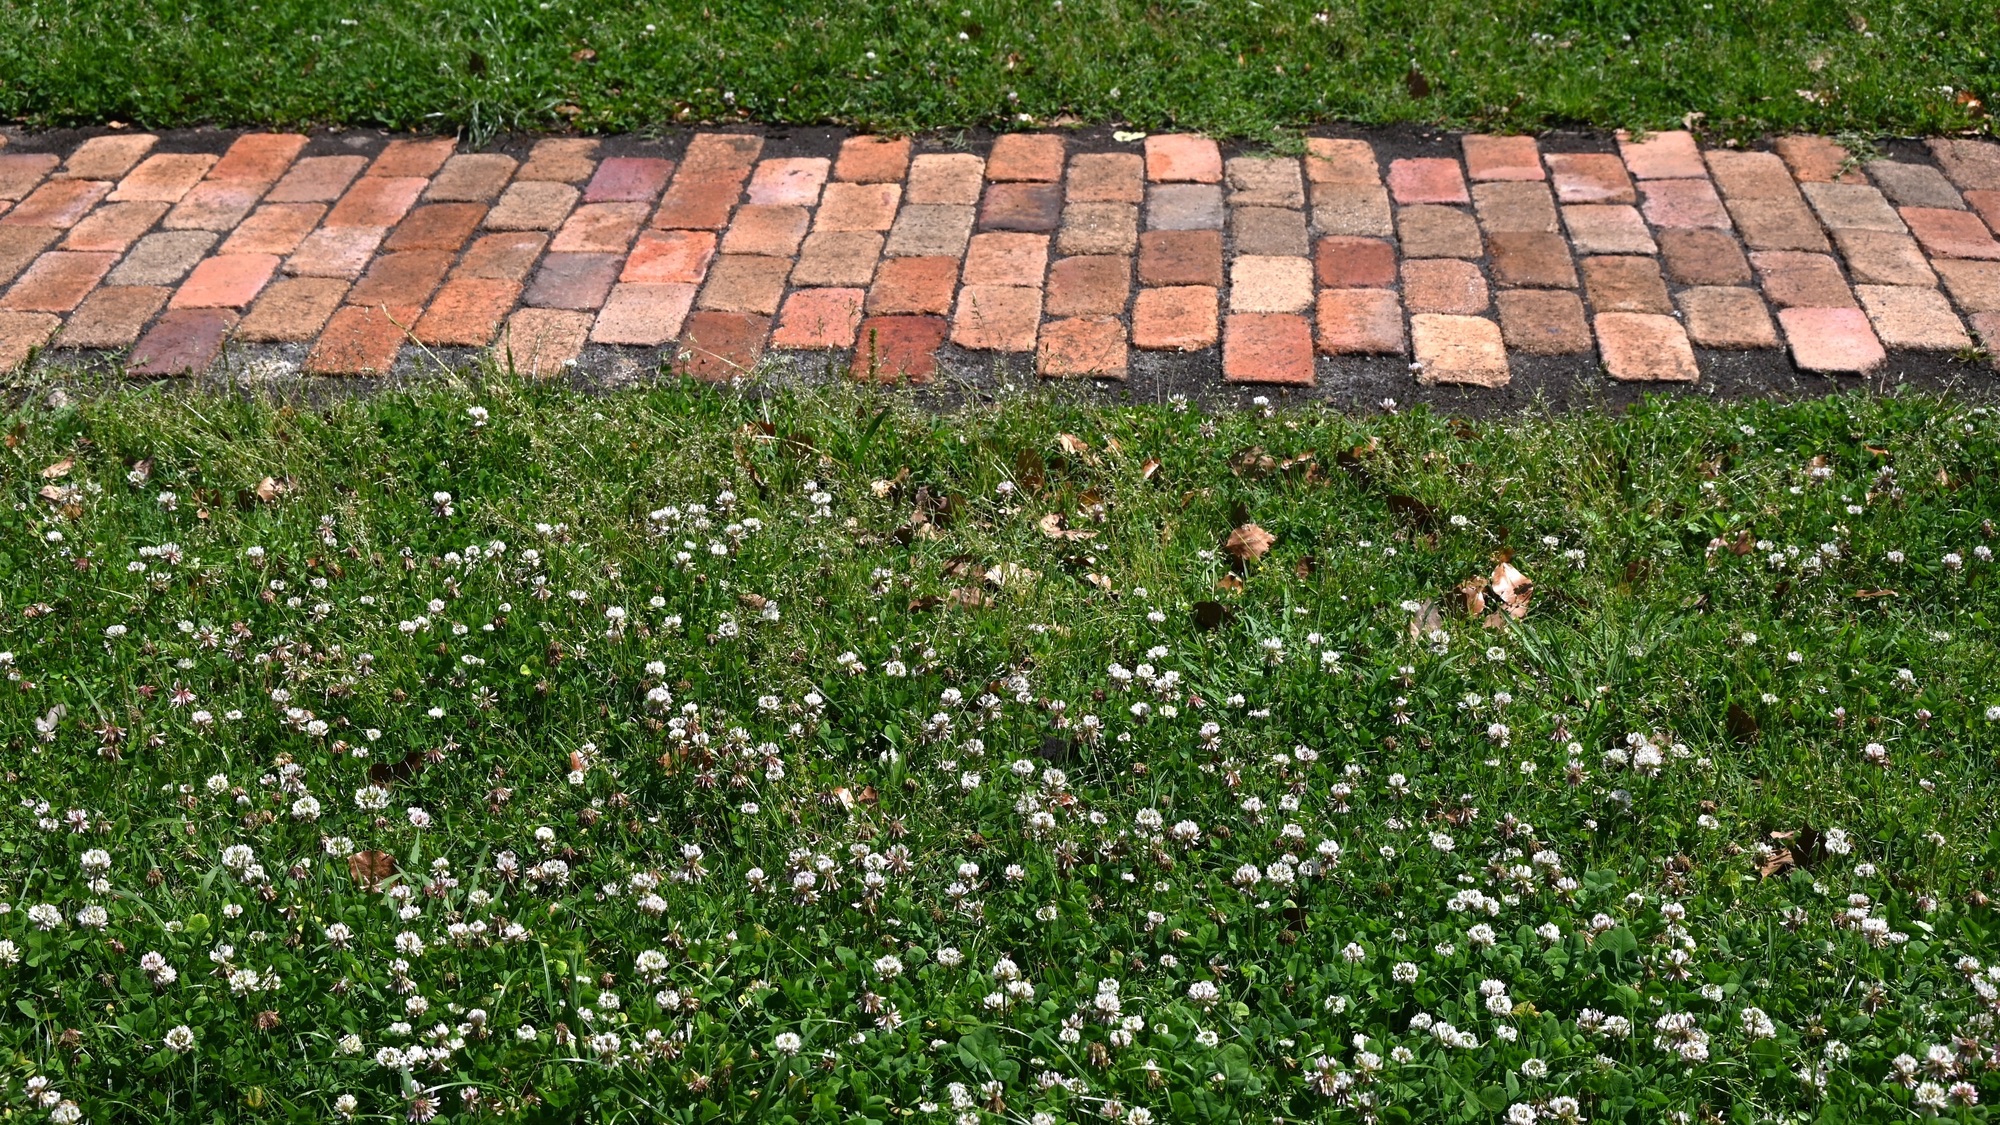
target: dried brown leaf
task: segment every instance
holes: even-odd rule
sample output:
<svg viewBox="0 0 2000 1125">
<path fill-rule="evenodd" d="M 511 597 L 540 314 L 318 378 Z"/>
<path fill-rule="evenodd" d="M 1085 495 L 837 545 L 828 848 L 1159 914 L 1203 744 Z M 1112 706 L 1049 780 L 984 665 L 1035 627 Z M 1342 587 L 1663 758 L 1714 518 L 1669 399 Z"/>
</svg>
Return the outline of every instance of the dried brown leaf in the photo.
<svg viewBox="0 0 2000 1125">
<path fill-rule="evenodd" d="M 1276 537 L 1255 523 L 1246 523 L 1234 529 L 1225 541 L 1224 548 L 1233 558 L 1245 563 L 1255 561 L 1267 554 L 1276 542 Z"/>
<path fill-rule="evenodd" d="M 68 476 L 74 464 L 74 459 L 66 457 L 43 468 L 39 474 L 45 479 L 56 479 Z"/>
<path fill-rule="evenodd" d="M 356 853 L 347 857 L 351 879 L 371 890 L 378 890 L 383 881 L 395 875 L 399 871 L 394 857 L 383 851 L 370 850 Z"/>
</svg>

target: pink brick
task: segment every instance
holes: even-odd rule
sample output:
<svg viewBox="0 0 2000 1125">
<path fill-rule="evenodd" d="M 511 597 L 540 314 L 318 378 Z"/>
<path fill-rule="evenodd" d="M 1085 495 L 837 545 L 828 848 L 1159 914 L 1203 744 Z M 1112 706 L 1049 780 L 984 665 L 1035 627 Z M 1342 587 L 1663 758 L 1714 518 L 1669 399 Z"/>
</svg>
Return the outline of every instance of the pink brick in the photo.
<svg viewBox="0 0 2000 1125">
<path fill-rule="evenodd" d="M 316 225 L 327 209 L 323 204 L 273 204 L 260 207 L 246 219 L 222 245 L 220 253 L 254 253 L 291 254 Z"/>
<path fill-rule="evenodd" d="M 72 179 L 57 179 L 45 183 L 0 218 L 0 225 L 41 227 L 64 229 L 74 226 L 108 193 L 112 186 L 109 182 Z"/>
<path fill-rule="evenodd" d="M 1706 175 L 1706 169 L 1692 135 L 1685 130 L 1662 132 L 1649 135 L 1642 141 L 1633 141 L 1629 134 L 1621 130 L 1618 134 L 1620 152 L 1633 176 L 1640 180 L 1701 177 Z"/>
<path fill-rule="evenodd" d="M 425 178 L 436 174 L 453 152 L 456 142 L 451 138 L 400 139 L 389 142 L 371 165 L 367 174 L 371 177 L 406 178 Z"/>
<path fill-rule="evenodd" d="M 172 308 L 243 308 L 251 302 L 275 273 L 280 261 L 275 254 L 229 254 L 206 259 L 199 263 L 171 300 Z"/>
<path fill-rule="evenodd" d="M 1698 367 L 1685 331 L 1675 318 L 1667 315 L 1623 312 L 1608 312 L 1597 315 L 1595 325 L 1600 353 L 1611 378 L 1621 381 L 1650 381 L 1693 382 L 1698 379 Z"/>
<path fill-rule="evenodd" d="M 1670 179 L 1644 182 L 1642 189 L 1644 198 L 1643 209 L 1646 217 L 1654 226 L 1664 229 L 1706 229 L 1731 230 L 1732 224 L 1712 184 L 1705 179 Z"/>
<path fill-rule="evenodd" d="M 738 210 L 735 218 L 722 237 L 722 253 L 788 257 L 796 253 L 808 227 L 809 213 L 804 207 L 791 205 L 768 205 L 748 204 Z"/>
<path fill-rule="evenodd" d="M 286 273 L 298 276 L 340 277 L 351 279 L 359 276 L 387 233 L 384 227 L 324 227 L 309 234 L 285 263 Z"/>
<path fill-rule="evenodd" d="M 62 244 L 62 249 L 84 251 L 124 252 L 168 210 L 168 204 L 155 202 L 109 203 L 99 207 L 70 229 Z"/>
<path fill-rule="evenodd" d="M 216 161 L 216 157 L 206 154 L 160 154 L 148 158 L 123 179 L 108 198 L 113 202 L 176 202 L 199 182 Z"/>
<path fill-rule="evenodd" d="M 629 246 L 650 212 L 650 204 L 639 202 L 585 204 L 570 215 L 551 243 L 551 250 L 561 252 L 602 252 L 623 253 Z"/>
<path fill-rule="evenodd" d="M 666 283 L 697 284 L 703 279 L 716 252 L 716 235 L 706 231 L 647 231 L 640 236 L 625 264 L 620 280 L 629 283 Z"/>
<path fill-rule="evenodd" d="M 696 285 L 677 283 L 621 283 L 613 287 L 596 319 L 591 335 L 593 341 L 604 344 L 653 347 L 662 345 L 678 336 L 691 309 L 697 290 Z"/>
<path fill-rule="evenodd" d="M 1400 354 L 1404 349 L 1403 311 L 1396 293 L 1381 289 L 1323 290 L 1318 297 L 1316 315 L 1320 349 L 1329 354 Z"/>
<path fill-rule="evenodd" d="M 853 346 L 856 332 L 861 321 L 865 292 L 857 288 L 822 288 L 796 291 L 786 299 L 770 343 L 773 348 L 817 350 L 847 348 Z"/>
<path fill-rule="evenodd" d="M 116 253 L 90 253 L 57 251 L 43 254 L 33 263 L 0 301 L 0 307 L 19 311 L 66 312 L 76 307 L 101 280 L 117 259 Z"/>
<path fill-rule="evenodd" d="M 1980 219 L 1972 212 L 1930 208 L 1904 207 L 1899 212 L 1914 235 L 1929 253 L 1940 258 L 2000 260 L 2000 242 L 1996 242 Z"/>
<path fill-rule="evenodd" d="M 1046 272 L 1050 241 L 1046 235 L 1015 233 L 985 233 L 972 238 L 965 260 L 961 280 L 968 285 L 1042 286 Z"/>
<path fill-rule="evenodd" d="M 263 185 L 242 181 L 226 181 L 208 180 L 197 185 L 179 200 L 162 221 L 162 227 L 171 230 L 203 230 L 220 232 L 231 230 L 249 214 L 263 192 Z"/>
<path fill-rule="evenodd" d="M 585 190 L 584 203 L 617 202 L 651 203 L 659 198 L 675 167 L 674 161 L 665 159 L 630 157 L 610 157 L 601 162 Z"/>
<path fill-rule="evenodd" d="M 1144 144 L 1146 178 L 1154 182 L 1220 183 L 1223 175 L 1223 163 L 1218 144 L 1210 138 L 1186 134 L 1164 134 L 1146 137 Z"/>
<path fill-rule="evenodd" d="M 1470 202 L 1470 195 L 1457 161 L 1449 158 L 1406 158 L 1393 161 L 1390 166 L 1388 184 L 1397 202 L 1403 204 L 1431 203 L 1444 204 L 1465 204 Z"/>
<path fill-rule="evenodd" d="M 85 141 L 73 151 L 64 166 L 62 176 L 87 180 L 114 180 L 122 176 L 153 148 L 159 138 L 148 134 L 98 136 Z"/>
<path fill-rule="evenodd" d="M 1144 288 L 1133 302 L 1132 337 L 1135 347 L 1154 350 L 1191 351 L 1213 347 L 1218 338 L 1218 293 L 1215 287 L 1203 285 Z"/>
<path fill-rule="evenodd" d="M 739 182 L 750 173 L 763 147 L 763 138 L 750 134 L 702 133 L 690 139 L 681 162 L 681 175 L 702 178 L 733 179 Z"/>
<path fill-rule="evenodd" d="M 343 195 L 324 220 L 326 227 L 388 227 L 400 222 L 423 192 L 429 181 L 414 177 L 387 177 L 371 175 L 362 178 Z"/>
<path fill-rule="evenodd" d="M 17 201 L 27 196 L 59 163 L 59 158 L 52 154 L 0 154 L 0 200 Z"/>
<path fill-rule="evenodd" d="M 1551 171 L 1559 201 L 1565 204 L 1633 204 L 1638 200 L 1624 165 L 1617 156 L 1609 154 L 1547 154 L 1546 161 Z"/>
<path fill-rule="evenodd" d="M 830 161 L 824 158 L 780 158 L 766 160 L 757 165 L 746 190 L 749 204 L 808 207 L 816 204 L 830 171 Z"/>
<path fill-rule="evenodd" d="M 854 183 L 838 182 L 827 185 L 813 223 L 814 232 L 888 231 L 891 227 L 902 192 L 901 186 L 893 183 Z"/>
<path fill-rule="evenodd" d="M 1127 372 L 1127 345 L 1124 327 L 1114 316 L 1089 316 L 1052 321 L 1042 328 L 1037 345 L 1037 373 L 1050 378 L 1078 377 L 1123 379 Z"/>
<path fill-rule="evenodd" d="M 1461 139 L 1467 171 L 1473 181 L 1541 181 L 1545 176 L 1538 147 L 1533 137 L 1524 136 L 1499 136 L 1469 135 Z"/>
<path fill-rule="evenodd" d="M 1873 371 L 1886 363 L 1886 354 L 1865 313 L 1857 308 L 1787 308 L 1779 311 L 1778 318 L 1798 367 L 1809 372 L 1844 374 L 1858 374 Z"/>
<path fill-rule="evenodd" d="M 987 159 L 986 178 L 991 181 L 1026 181 L 1054 183 L 1061 179 L 1065 154 L 1064 138 L 1051 134 L 1006 134 L 996 139 Z"/>
<path fill-rule="evenodd" d="M 266 202 L 334 202 L 367 164 L 366 158 L 359 156 L 329 156 L 299 159 L 266 196 Z"/>
</svg>

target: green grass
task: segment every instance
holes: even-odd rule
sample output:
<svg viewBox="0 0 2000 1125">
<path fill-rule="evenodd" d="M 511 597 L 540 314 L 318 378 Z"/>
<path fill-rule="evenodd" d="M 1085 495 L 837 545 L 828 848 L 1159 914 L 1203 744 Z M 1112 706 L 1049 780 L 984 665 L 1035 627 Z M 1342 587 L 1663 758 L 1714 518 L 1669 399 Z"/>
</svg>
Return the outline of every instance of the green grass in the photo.
<svg viewBox="0 0 2000 1125">
<path fill-rule="evenodd" d="M 1659 400 L 1619 417 L 1502 420 L 1088 409 L 1025 398 L 942 417 L 845 390 L 750 399 L 682 385 L 593 397 L 496 381 L 307 407 L 129 391 L 0 421 L 0 729 L 8 794 L 0 834 L 0 1113 L 15 1121 L 410 1120 L 883 1122 L 1242 1121 L 1892 1121 L 1934 1102 L 1950 1121 L 1986 1121 L 1994 1031 L 1996 731 L 1995 415 L 1946 400 L 1839 397 L 1792 405 Z M 1463 586 L 1494 577 L 1498 555 L 1534 582 L 1523 616 L 1468 614 Z M 1268 553 L 1237 563 L 1224 539 L 1251 521 L 1276 538 Z"/>
<path fill-rule="evenodd" d="M 1414 122 L 1520 129 L 1567 125 L 1677 127 L 1690 112 L 1721 133 L 1799 130 L 1920 133 L 1984 125 L 1956 96 L 2000 97 L 1999 21 L 1991 5 L 1958 0 L 1444 0 L 1212 2 L 1208 0 L 966 0 L 832 4 L 642 0 L 627 4 L 453 0 L 104 0 L 64 3 L 22 1 L 0 6 L 0 111 L 33 123 L 378 125 L 490 135 L 495 129 L 629 131 L 697 121 L 836 122 L 895 129 L 1044 126 L 1070 119 L 1265 137 L 1323 121 Z"/>
</svg>

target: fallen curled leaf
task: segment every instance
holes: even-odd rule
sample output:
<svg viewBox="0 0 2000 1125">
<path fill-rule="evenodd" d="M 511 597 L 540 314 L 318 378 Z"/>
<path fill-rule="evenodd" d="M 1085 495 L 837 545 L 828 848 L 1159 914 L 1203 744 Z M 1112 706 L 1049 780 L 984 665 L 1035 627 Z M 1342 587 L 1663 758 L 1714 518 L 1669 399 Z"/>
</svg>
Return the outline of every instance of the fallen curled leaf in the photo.
<svg viewBox="0 0 2000 1125">
<path fill-rule="evenodd" d="M 64 458 L 41 469 L 40 475 L 45 479 L 56 479 L 67 476 L 73 467 L 74 462 L 73 458 Z"/>
<path fill-rule="evenodd" d="M 1784 873 L 1796 866 L 1796 860 L 1790 848 L 1779 848 L 1759 865 L 1760 877 L 1765 878 Z"/>
<path fill-rule="evenodd" d="M 46 485 L 37 491 L 38 496 L 48 502 L 60 504 L 69 496 L 69 489 L 53 485 Z"/>
<path fill-rule="evenodd" d="M 1508 562 L 1502 561 L 1495 567 L 1490 580 L 1491 588 L 1507 613 L 1516 620 L 1524 618 L 1527 613 L 1533 590 L 1533 582 Z"/>
<path fill-rule="evenodd" d="M 371 890 L 378 890 L 383 881 L 395 875 L 398 870 L 394 857 L 383 851 L 370 850 L 356 853 L 348 857 L 348 867 L 353 880 Z"/>
<path fill-rule="evenodd" d="M 1037 572 L 1014 563 L 1005 563 L 988 568 L 983 575 L 986 582 L 997 589 L 1010 584 L 1023 584 L 1031 581 L 1038 576 Z"/>
<path fill-rule="evenodd" d="M 1059 433 L 1057 437 L 1057 444 L 1062 451 L 1072 455 L 1081 456 L 1088 453 L 1089 447 L 1082 439 L 1073 434 L 1067 433 Z"/>
<path fill-rule="evenodd" d="M 1898 592 L 1892 589 L 1860 589 L 1855 592 L 1854 597 L 1861 600 L 1868 600 L 1898 596 Z"/>
<path fill-rule="evenodd" d="M 1741 529 L 1736 538 L 1729 546 L 1731 553 L 1739 556 L 1749 554 L 1754 548 L 1754 543 L 1748 529 Z"/>
<path fill-rule="evenodd" d="M 1257 561 L 1267 554 L 1276 542 L 1276 537 L 1255 523 L 1245 523 L 1233 530 L 1224 542 L 1224 549 L 1234 558 L 1241 562 Z"/>
<path fill-rule="evenodd" d="M 153 466 L 153 459 L 147 458 L 141 460 L 135 464 L 129 475 L 131 482 L 136 485 L 146 483 L 150 478 Z"/>
<path fill-rule="evenodd" d="M 955 604 L 962 608 L 980 608 L 990 604 L 990 600 L 985 594 L 975 587 L 956 587 L 950 591 L 951 598 Z"/>
<path fill-rule="evenodd" d="M 1464 602 L 1466 614 L 1476 617 L 1485 613 L 1485 594 L 1486 580 L 1474 577 L 1461 583 L 1458 590 Z"/>
<path fill-rule="evenodd" d="M 1245 585 L 1241 578 L 1233 574 L 1225 574 L 1217 581 L 1217 587 L 1227 592 L 1234 593 L 1241 592 Z"/>
<path fill-rule="evenodd" d="M 1095 537 L 1096 532 L 1088 530 L 1067 528 L 1065 519 L 1061 513 L 1049 513 L 1038 520 L 1037 525 L 1040 531 L 1047 537 L 1054 540 L 1073 541 L 1087 540 Z"/>
<path fill-rule="evenodd" d="M 570 771 L 574 773 L 586 772 L 587 764 L 580 751 L 573 750 L 568 754 Z"/>
<path fill-rule="evenodd" d="M 1161 467 L 1161 462 L 1156 458 L 1148 458 L 1142 464 L 1139 471 L 1143 480 L 1150 481 L 1154 479 Z"/>
<path fill-rule="evenodd" d="M 273 502 L 285 492 L 285 486 L 270 476 L 265 476 L 259 483 L 254 491 L 257 498 L 262 501 L 268 503 Z"/>
<path fill-rule="evenodd" d="M 1092 572 L 1085 575 L 1086 582 L 1108 593 L 1114 593 L 1115 589 L 1112 580 L 1101 574 Z"/>
</svg>

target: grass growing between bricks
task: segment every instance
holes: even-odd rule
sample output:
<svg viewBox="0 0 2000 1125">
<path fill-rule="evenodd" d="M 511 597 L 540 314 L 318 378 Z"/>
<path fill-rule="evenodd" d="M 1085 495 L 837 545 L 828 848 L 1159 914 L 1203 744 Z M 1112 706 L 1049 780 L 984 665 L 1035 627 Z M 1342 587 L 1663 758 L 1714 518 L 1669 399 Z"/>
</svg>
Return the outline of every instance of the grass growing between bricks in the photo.
<svg viewBox="0 0 2000 1125">
<path fill-rule="evenodd" d="M 11 800 L 0 820 L 0 1028 L 9 1111 L 55 1122 L 210 1118 L 972 1122 L 1885 1120 L 1913 1109 L 1976 1121 L 1994 1092 L 1995 649 L 1995 416 L 1948 400 L 1840 397 L 1796 404 L 1655 401 L 1623 415 L 1463 423 L 1439 416 L 1086 409 L 1032 396 L 939 416 L 843 390 L 746 398 L 680 385 L 594 397 L 497 380 L 307 406 L 130 390 L 5 418 L 0 721 Z"/>
<path fill-rule="evenodd" d="M 664 0 L 609 7 L 558 0 L 537 4 L 311 2 L 270 0 L 257 4 L 105 2 L 9 6 L 0 17 L 0 111 L 37 124 L 343 124 L 470 132 L 573 126 L 592 131 L 644 131 L 672 121 L 845 122 L 881 128 L 1012 127 L 1077 119 L 1260 137 L 1317 121 L 1420 122 L 1514 129 L 1568 124 L 1671 128 L 1692 111 L 1725 134 L 1791 130 L 1929 133 L 1975 125 L 2000 81 L 1991 8 L 1949 0 L 1782 0 L 1704 4 L 1364 0 L 1360 3 L 1091 0 L 1054 5 L 1020 0 L 880 5 L 701 4 Z"/>
</svg>

